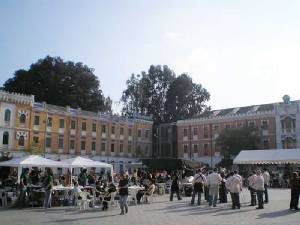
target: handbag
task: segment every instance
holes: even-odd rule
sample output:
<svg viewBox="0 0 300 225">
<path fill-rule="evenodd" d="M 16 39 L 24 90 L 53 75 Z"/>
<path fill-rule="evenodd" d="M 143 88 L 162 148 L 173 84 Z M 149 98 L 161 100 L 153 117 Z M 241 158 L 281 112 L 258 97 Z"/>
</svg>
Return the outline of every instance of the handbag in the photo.
<svg viewBox="0 0 300 225">
<path fill-rule="evenodd" d="M 203 192 L 203 184 L 199 182 L 198 182 L 194 184 L 194 191 L 197 192 Z"/>
</svg>

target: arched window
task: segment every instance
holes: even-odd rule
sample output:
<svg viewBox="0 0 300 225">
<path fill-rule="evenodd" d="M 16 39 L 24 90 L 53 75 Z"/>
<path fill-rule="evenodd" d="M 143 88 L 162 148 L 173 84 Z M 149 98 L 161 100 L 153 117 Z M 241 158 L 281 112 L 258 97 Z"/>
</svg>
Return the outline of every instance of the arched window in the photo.
<svg viewBox="0 0 300 225">
<path fill-rule="evenodd" d="M 25 124 L 26 118 L 25 114 L 21 114 L 20 118 L 20 122 L 21 124 Z"/>
<path fill-rule="evenodd" d="M 3 143 L 1 144 L 5 145 L 8 145 L 9 141 L 9 134 L 6 130 L 3 134 Z"/>
<path fill-rule="evenodd" d="M 8 109 L 5 110 L 4 120 L 5 122 L 9 122 L 10 120 L 11 115 L 11 111 Z"/>
<path fill-rule="evenodd" d="M 19 138 L 18 143 L 19 146 L 24 146 L 24 144 L 25 140 L 23 135 L 22 134 Z"/>
</svg>

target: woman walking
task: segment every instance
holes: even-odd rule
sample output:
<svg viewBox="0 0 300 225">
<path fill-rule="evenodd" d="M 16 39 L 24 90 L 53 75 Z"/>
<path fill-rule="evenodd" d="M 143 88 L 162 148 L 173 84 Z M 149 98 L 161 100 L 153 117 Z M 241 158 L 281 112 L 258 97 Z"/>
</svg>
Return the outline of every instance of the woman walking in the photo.
<svg viewBox="0 0 300 225">
<path fill-rule="evenodd" d="M 128 180 L 125 174 L 123 173 L 122 173 L 120 178 L 119 185 L 120 204 L 121 211 L 120 215 L 125 215 L 123 214 L 128 213 L 128 206 L 127 202 L 128 194 Z"/>
<path fill-rule="evenodd" d="M 293 172 L 290 179 L 291 194 L 290 209 L 293 210 L 298 210 L 299 193 L 300 189 L 300 183 L 299 185 L 300 180 L 297 172 Z"/>
</svg>

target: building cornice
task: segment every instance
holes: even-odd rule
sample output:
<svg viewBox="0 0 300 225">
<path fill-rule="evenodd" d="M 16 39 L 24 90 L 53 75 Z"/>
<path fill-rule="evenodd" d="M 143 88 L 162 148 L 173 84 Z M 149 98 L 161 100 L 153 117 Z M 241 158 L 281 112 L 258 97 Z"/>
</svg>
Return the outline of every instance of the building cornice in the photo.
<svg viewBox="0 0 300 225">
<path fill-rule="evenodd" d="M 0 101 L 5 102 L 19 104 L 30 105 L 31 107 L 34 103 L 34 95 L 26 95 L 18 93 L 11 92 L 7 92 L 2 90 L 0 92 Z"/>
<path fill-rule="evenodd" d="M 213 123 L 228 122 L 232 121 L 250 119 L 254 119 L 268 117 L 273 117 L 275 116 L 275 112 L 274 110 L 270 110 L 270 111 L 257 112 L 253 113 L 238 114 L 234 114 L 222 116 L 215 116 L 200 118 L 184 120 L 181 120 L 177 121 L 177 126 L 181 126 L 195 124 L 208 124 Z"/>
</svg>

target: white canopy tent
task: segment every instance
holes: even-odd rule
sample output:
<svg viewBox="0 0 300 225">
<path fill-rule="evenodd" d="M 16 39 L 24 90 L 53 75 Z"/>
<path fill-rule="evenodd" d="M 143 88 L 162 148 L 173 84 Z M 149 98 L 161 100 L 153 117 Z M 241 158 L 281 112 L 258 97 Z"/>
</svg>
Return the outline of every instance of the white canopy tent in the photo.
<svg viewBox="0 0 300 225">
<path fill-rule="evenodd" d="M 77 157 L 63 160 L 59 162 L 64 166 L 62 167 L 66 167 L 70 168 L 71 175 L 72 177 L 72 169 L 75 168 L 85 167 L 92 168 L 105 168 L 110 169 L 111 175 L 113 174 L 113 166 L 110 164 L 105 163 L 101 162 L 78 156 Z"/>
<path fill-rule="evenodd" d="M 244 150 L 239 153 L 233 161 L 233 164 L 300 164 L 300 149 L 271 149 L 269 150 Z"/>
<path fill-rule="evenodd" d="M 20 182 L 20 178 L 22 170 L 22 168 L 35 167 L 44 167 L 42 168 L 49 167 L 56 167 L 54 168 L 61 167 L 65 167 L 59 161 L 55 161 L 36 155 L 31 155 L 27 156 L 18 158 L 14 158 L 10 160 L 2 162 L 0 162 L 0 167 L 17 167 L 18 169 L 18 183 Z"/>
</svg>

